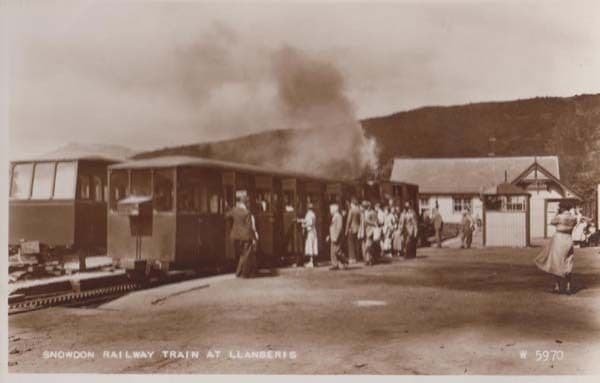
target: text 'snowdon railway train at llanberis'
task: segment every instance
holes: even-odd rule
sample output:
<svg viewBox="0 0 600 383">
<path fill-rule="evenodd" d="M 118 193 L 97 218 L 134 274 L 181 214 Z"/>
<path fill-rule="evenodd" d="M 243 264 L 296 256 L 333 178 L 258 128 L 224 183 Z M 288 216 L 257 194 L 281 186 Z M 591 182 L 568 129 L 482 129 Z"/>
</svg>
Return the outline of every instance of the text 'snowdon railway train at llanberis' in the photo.
<svg viewBox="0 0 600 383">
<path fill-rule="evenodd" d="M 118 162 L 106 159 L 83 158 L 64 160 L 20 162 L 11 163 L 9 244 L 14 251 L 23 240 L 36 241 L 49 249 L 68 249 L 76 251 L 105 248 L 108 255 L 120 266 L 160 270 L 187 269 L 230 269 L 234 263 L 233 245 L 229 238 L 230 226 L 224 215 L 235 203 L 236 195 L 244 194 L 248 196 L 259 234 L 258 261 L 263 266 L 278 266 L 303 251 L 302 232 L 297 220 L 305 215 L 308 202 L 313 204 L 317 218 L 321 258 L 328 259 L 328 248 L 325 244 L 328 228 L 329 203 L 336 202 L 345 207 L 352 197 L 373 200 L 391 199 L 401 204 L 409 200 L 416 207 L 419 189 L 416 185 L 385 181 L 371 182 L 335 180 L 265 167 L 186 156 L 169 156 Z"/>
</svg>

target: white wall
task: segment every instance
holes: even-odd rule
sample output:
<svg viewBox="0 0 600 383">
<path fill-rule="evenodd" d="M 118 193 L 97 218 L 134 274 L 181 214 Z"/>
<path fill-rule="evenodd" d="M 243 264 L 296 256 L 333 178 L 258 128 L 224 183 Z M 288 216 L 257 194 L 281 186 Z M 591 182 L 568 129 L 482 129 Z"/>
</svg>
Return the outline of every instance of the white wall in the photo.
<svg viewBox="0 0 600 383">
<path fill-rule="evenodd" d="M 546 213 L 545 210 L 545 199 L 551 199 L 562 198 L 562 195 L 553 190 L 549 191 L 543 190 L 538 191 L 530 191 L 531 198 L 530 205 L 531 238 L 537 238 L 544 237 L 544 229 L 545 221 L 544 217 Z"/>
<path fill-rule="evenodd" d="M 524 247 L 527 245 L 526 230 L 526 216 L 524 212 L 505 212 L 489 211 L 486 213 L 485 238 L 485 246 L 491 246 L 514 247 Z"/>
</svg>

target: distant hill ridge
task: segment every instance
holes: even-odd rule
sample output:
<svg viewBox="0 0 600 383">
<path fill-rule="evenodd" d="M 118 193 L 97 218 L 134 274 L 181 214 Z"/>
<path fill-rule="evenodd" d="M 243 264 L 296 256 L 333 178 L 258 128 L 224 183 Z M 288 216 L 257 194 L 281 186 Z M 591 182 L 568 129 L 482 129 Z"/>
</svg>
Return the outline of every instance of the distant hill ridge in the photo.
<svg viewBox="0 0 600 383">
<path fill-rule="evenodd" d="M 380 117 L 370 118 L 361 121 L 365 134 L 377 140 L 382 176 L 388 176 L 391 169 L 391 162 L 394 157 L 421 157 L 425 158 L 454 157 L 481 157 L 493 153 L 498 156 L 514 156 L 559 155 L 561 179 L 583 195 L 589 195 L 594 184 L 600 182 L 600 94 L 561 98 L 555 97 L 541 97 L 514 101 L 474 103 L 465 105 L 424 107 Z M 270 155 L 286 148 L 286 143 L 293 138 L 311 134 L 306 130 L 281 129 L 243 136 L 234 139 L 159 149 L 137 154 L 135 158 L 143 158 L 166 155 L 189 155 L 260 164 L 267 160 L 260 150 L 267 145 L 271 145 Z"/>
</svg>

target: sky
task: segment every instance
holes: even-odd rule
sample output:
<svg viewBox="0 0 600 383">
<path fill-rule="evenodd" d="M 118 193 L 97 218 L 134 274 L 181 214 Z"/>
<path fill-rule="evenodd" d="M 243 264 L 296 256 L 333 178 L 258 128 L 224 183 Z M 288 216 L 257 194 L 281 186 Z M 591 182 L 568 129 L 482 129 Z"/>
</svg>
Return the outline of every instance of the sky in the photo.
<svg viewBox="0 0 600 383">
<path fill-rule="evenodd" d="M 434 1 L 377 3 L 301 2 L 207 2 L 14 1 L 8 0 L 8 46 L 9 147 L 11 159 L 52 151 L 66 142 L 80 142 L 123 145 L 138 150 L 222 139 L 265 130 L 311 125 L 317 118 L 310 118 L 300 125 L 285 97 L 311 96 L 311 114 L 321 90 L 301 91 L 306 84 L 295 77 L 282 86 L 282 54 L 288 52 L 309 65 L 301 72 L 310 77 L 308 83 L 323 82 L 325 89 L 335 88 L 334 99 L 342 101 L 344 111 L 353 110 L 343 119 L 378 116 L 429 105 L 453 105 L 474 102 L 521 99 L 539 96 L 565 96 L 600 92 L 600 1 Z M 326 105 L 315 117 L 328 116 Z"/>
</svg>

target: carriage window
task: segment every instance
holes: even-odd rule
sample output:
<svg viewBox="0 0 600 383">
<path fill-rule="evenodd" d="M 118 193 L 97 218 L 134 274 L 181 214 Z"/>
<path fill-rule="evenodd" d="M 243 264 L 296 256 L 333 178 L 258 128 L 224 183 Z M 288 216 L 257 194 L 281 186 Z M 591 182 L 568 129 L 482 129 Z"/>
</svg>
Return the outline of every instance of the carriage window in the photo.
<svg viewBox="0 0 600 383">
<path fill-rule="evenodd" d="M 207 199 L 206 190 L 200 183 L 192 182 L 190 178 L 181 176 L 178 188 L 178 207 L 179 211 L 189 213 L 198 213 L 206 211 Z"/>
<path fill-rule="evenodd" d="M 170 170 L 157 170 L 154 174 L 154 210 L 164 212 L 173 210 L 173 207 L 174 171 L 169 169 Z"/>
<path fill-rule="evenodd" d="M 178 208 L 180 212 L 195 213 L 200 213 L 204 214 L 209 213 L 216 214 L 220 212 L 220 208 L 221 202 L 220 195 L 216 187 L 212 187 L 205 182 L 201 182 L 198 178 L 194 178 L 193 175 L 187 176 L 186 173 L 182 173 L 182 177 L 180 179 L 178 190 Z"/>
<path fill-rule="evenodd" d="M 131 175 L 131 194 L 134 195 L 148 196 L 152 195 L 151 185 L 152 179 L 152 174 L 151 170 L 132 170 Z"/>
<path fill-rule="evenodd" d="M 52 195 L 52 185 L 54 174 L 54 163 L 39 163 L 35 165 L 34 171 L 33 184 L 32 194 L 31 199 L 50 199 Z"/>
<path fill-rule="evenodd" d="M 219 213 L 219 200 L 220 202 L 219 194 L 214 192 L 211 192 L 209 202 L 210 202 L 209 207 L 209 209 L 210 213 L 215 214 Z"/>
<path fill-rule="evenodd" d="M 260 212 L 266 212 L 271 211 L 271 192 L 267 191 L 257 191 L 256 198 L 256 205 Z"/>
<path fill-rule="evenodd" d="M 103 190 L 102 180 L 101 178 L 97 176 L 93 176 L 92 178 L 92 182 L 93 198 L 96 202 L 102 202 L 104 201 Z"/>
<path fill-rule="evenodd" d="M 77 198 L 83 200 L 89 200 L 90 198 L 90 177 L 86 175 L 81 175 L 79 176 L 78 185 L 78 189 Z"/>
<path fill-rule="evenodd" d="M 116 170 L 111 172 L 110 177 L 110 207 L 112 210 L 116 210 L 118 201 L 123 199 L 127 196 L 128 192 L 128 174 L 126 170 Z"/>
<path fill-rule="evenodd" d="M 10 197 L 20 199 L 25 199 L 29 198 L 31 185 L 31 181 L 33 170 L 33 164 L 28 163 L 26 164 L 18 164 L 13 167 L 13 174 L 12 179 L 11 192 Z"/>
<path fill-rule="evenodd" d="M 75 162 L 58 162 L 56 170 L 54 197 L 56 199 L 73 199 L 75 190 Z"/>
<path fill-rule="evenodd" d="M 294 202 L 294 193 L 291 191 L 285 191 L 283 194 L 283 202 L 284 208 L 286 212 L 293 212 L 295 209 Z"/>
</svg>

